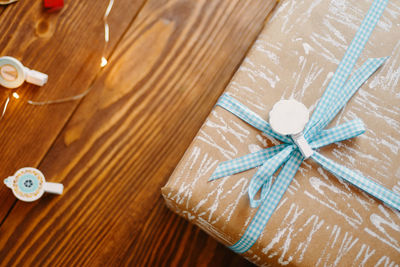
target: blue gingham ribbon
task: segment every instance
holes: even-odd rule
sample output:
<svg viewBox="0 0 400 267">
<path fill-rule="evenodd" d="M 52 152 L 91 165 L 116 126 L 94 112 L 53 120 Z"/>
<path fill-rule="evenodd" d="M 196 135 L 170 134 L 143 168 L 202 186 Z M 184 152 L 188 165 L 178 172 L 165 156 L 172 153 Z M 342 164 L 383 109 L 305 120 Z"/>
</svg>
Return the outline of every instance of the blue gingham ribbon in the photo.
<svg viewBox="0 0 400 267">
<path fill-rule="evenodd" d="M 314 150 L 326 145 L 355 137 L 365 132 L 364 126 L 361 120 L 357 119 L 329 129 L 323 130 L 365 81 L 383 64 L 386 58 L 370 58 L 349 78 L 350 74 L 370 35 L 381 15 L 387 3 L 387 0 L 375 0 L 369 10 L 324 93 L 303 132 L 304 137 L 313 150 L 312 159 L 317 162 L 325 169 L 384 202 L 395 209 L 400 210 L 400 195 L 393 192 L 358 173 L 339 164 L 323 156 Z M 266 121 L 229 95 L 223 93 L 217 104 L 266 134 L 283 142 L 282 144 L 272 147 L 231 160 L 219 164 L 209 180 L 213 180 L 258 167 L 256 174 L 251 179 L 248 190 L 251 207 L 260 207 L 241 239 L 230 248 L 238 253 L 246 252 L 257 240 L 304 159 L 299 149 L 290 136 L 284 136 L 276 133 Z M 274 183 L 272 183 L 272 175 L 283 165 Z M 260 197 L 256 199 L 257 192 L 261 190 Z"/>
</svg>

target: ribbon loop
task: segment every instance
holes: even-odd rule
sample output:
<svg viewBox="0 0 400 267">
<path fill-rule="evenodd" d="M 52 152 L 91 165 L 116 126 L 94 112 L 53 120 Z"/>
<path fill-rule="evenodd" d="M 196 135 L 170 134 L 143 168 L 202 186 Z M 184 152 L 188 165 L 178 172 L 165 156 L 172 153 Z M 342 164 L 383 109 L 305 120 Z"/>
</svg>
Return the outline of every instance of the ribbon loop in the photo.
<svg viewBox="0 0 400 267">
<path fill-rule="evenodd" d="M 270 193 L 260 206 L 257 212 L 244 234 L 239 241 L 229 248 L 238 253 L 243 253 L 247 251 L 256 241 L 262 232 L 269 219 L 289 186 L 302 162 L 302 156 L 299 151 L 295 150 L 292 155 L 283 167 L 281 171 L 278 175 L 275 182 L 272 186 Z"/>
<path fill-rule="evenodd" d="M 307 139 L 312 137 L 320 130 L 323 123 L 318 123 L 324 116 L 330 105 L 334 104 L 338 97 L 343 96 L 341 89 L 344 85 L 354 67 L 354 66 L 380 17 L 387 4 L 388 0 L 375 0 L 368 11 L 361 24 L 355 36 L 347 49 L 332 78 L 312 115 L 311 119 L 305 130 Z M 317 125 L 321 127 L 310 132 L 308 131 Z"/>
<path fill-rule="evenodd" d="M 209 181 L 215 180 L 223 177 L 242 172 L 262 165 L 265 161 L 274 156 L 281 151 L 288 145 L 282 144 L 276 146 L 265 149 L 234 159 L 220 163 L 217 167 L 213 174 L 210 178 Z"/>
<path fill-rule="evenodd" d="M 282 164 L 286 162 L 290 156 L 293 150 L 293 146 L 291 145 L 286 147 L 274 156 L 267 160 L 258 170 L 251 180 L 249 186 L 248 193 L 250 201 L 250 205 L 254 208 L 259 206 L 259 205 L 265 198 L 268 194 L 271 186 L 272 180 L 272 176 Z M 263 193 L 262 191 L 260 199 L 255 199 L 257 192 L 263 187 Z M 265 184 L 267 184 L 267 187 L 264 187 Z"/>
<path fill-rule="evenodd" d="M 340 125 L 327 130 L 323 130 L 343 107 L 363 83 L 382 65 L 386 58 L 369 59 L 361 66 L 347 82 L 347 80 L 373 29 L 387 4 L 387 0 L 374 0 L 373 3 L 345 54 L 305 129 L 300 135 L 284 136 L 276 133 L 272 130 L 270 125 L 255 113 L 230 96 L 223 94 L 217 104 L 256 128 L 271 136 L 285 143 L 271 148 L 266 149 L 229 161 L 220 163 L 210 179 L 212 180 L 256 167 L 261 166 L 251 180 L 248 190 L 251 207 L 260 207 L 244 234 L 238 242 L 230 247 L 234 251 L 240 253 L 246 252 L 256 241 L 261 234 L 265 226 L 294 177 L 304 158 L 310 157 L 328 171 L 354 185 L 396 209 L 400 211 L 400 195 L 380 185 L 356 172 L 336 163 L 313 150 L 323 146 L 357 136 L 365 132 L 365 128 L 361 120 L 357 119 Z M 272 175 L 284 164 L 274 183 L 272 183 Z M 261 195 L 259 199 L 255 199 L 256 194 L 261 188 Z"/>
<path fill-rule="evenodd" d="M 349 100 L 369 77 L 386 61 L 388 57 L 383 57 L 381 58 L 371 58 L 366 61 L 352 76 L 346 83 L 342 89 L 335 92 L 335 100 L 331 101 L 331 105 L 325 113 L 323 117 L 308 134 L 308 136 L 312 136 L 322 129 L 326 127 L 329 123 L 346 104 Z"/>
</svg>

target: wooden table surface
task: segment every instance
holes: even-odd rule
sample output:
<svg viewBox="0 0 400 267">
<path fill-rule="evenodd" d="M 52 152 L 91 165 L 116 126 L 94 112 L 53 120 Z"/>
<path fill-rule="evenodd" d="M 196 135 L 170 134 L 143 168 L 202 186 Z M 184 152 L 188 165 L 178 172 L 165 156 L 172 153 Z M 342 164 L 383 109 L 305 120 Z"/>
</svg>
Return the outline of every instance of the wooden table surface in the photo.
<svg viewBox="0 0 400 267">
<path fill-rule="evenodd" d="M 19 168 L 29 166 L 40 168 L 48 181 L 64 183 L 65 189 L 62 196 L 47 195 L 32 203 L 19 202 L 5 185 L 0 186 L 0 266 L 43 266 L 115 266 L 126 265 L 247 266 L 251 264 L 212 239 L 200 230 L 167 209 L 160 194 L 160 188 L 164 185 L 218 98 L 230 80 L 262 28 L 270 11 L 275 5 L 274 0 L 252 1 L 226 0 L 116 0 L 109 18 L 110 40 L 106 53 L 109 63 L 104 69 L 99 68 L 104 45 L 104 27 L 102 19 L 109 1 L 66 1 L 63 10 L 50 14 L 43 10 L 42 1 L 21 1 L 0 8 L 0 56 L 13 56 L 21 60 L 24 65 L 48 74 L 49 82 L 42 87 L 26 84 L 15 90 L 21 97 L 17 100 L 12 98 L 1 124 L 0 139 L 0 178 L 10 176 Z M 45 100 L 58 99 L 81 93 L 91 85 L 93 90 L 83 99 L 59 104 L 40 106 L 28 105 L 27 100 Z M 3 103 L 11 91 L 1 87 L 2 93 L 0 99 Z"/>
</svg>

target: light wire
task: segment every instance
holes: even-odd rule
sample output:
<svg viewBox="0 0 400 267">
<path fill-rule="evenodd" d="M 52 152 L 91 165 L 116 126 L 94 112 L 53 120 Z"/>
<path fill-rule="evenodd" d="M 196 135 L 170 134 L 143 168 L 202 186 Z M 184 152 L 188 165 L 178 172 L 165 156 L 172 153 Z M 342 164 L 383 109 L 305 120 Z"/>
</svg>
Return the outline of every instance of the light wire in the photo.
<svg viewBox="0 0 400 267">
<path fill-rule="evenodd" d="M 43 105 L 56 104 L 68 102 L 78 100 L 83 98 L 90 92 L 93 87 L 94 82 L 97 78 L 99 75 L 99 73 L 97 73 L 93 82 L 85 91 L 79 94 L 69 97 L 62 98 L 53 100 L 41 101 L 36 101 L 28 100 L 27 103 L 31 105 L 41 106 Z M 103 17 L 104 27 L 104 37 L 105 41 L 102 53 L 101 60 L 101 69 L 107 64 L 107 60 L 105 56 L 106 51 L 108 47 L 109 39 L 109 29 L 108 18 L 114 3 L 114 0 L 109 0 L 108 5 Z M 5 110 L 4 112 L 3 110 L 3 116 L 4 114 Z"/>
</svg>

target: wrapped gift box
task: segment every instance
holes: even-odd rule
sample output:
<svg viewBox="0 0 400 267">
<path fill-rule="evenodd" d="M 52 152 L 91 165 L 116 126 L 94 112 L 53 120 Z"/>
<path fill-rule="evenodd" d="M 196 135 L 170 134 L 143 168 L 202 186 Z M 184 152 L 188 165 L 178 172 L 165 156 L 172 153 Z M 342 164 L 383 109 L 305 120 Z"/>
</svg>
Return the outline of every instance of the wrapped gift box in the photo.
<svg viewBox="0 0 400 267">
<path fill-rule="evenodd" d="M 394 266 L 400 263 L 400 213 L 326 171 L 308 158 L 301 166 L 289 188 L 284 195 L 255 245 L 242 256 L 259 265 L 340 266 Z M 365 0 L 338 1 L 328 0 L 311 1 L 282 0 L 278 6 L 227 88 L 226 93 L 233 97 L 267 120 L 269 111 L 278 100 L 294 98 L 308 106 L 311 112 L 315 107 L 372 2 Z M 247 192 L 249 181 L 255 173 L 254 169 L 210 182 L 208 180 L 220 162 L 239 157 L 280 143 L 274 139 L 262 133 L 225 110 L 217 106 L 212 111 L 166 185 L 162 190 L 166 203 L 172 210 L 198 226 L 228 247 L 237 242 L 244 233 L 257 210 L 250 207 Z M 367 58 L 391 56 L 386 62 L 360 89 L 328 127 L 357 118 L 364 120 L 367 130 L 362 136 L 321 148 L 320 152 L 336 162 L 361 173 L 395 192 L 400 192 L 400 1 L 390 1 L 372 34 L 356 65 L 357 69 Z"/>
</svg>

